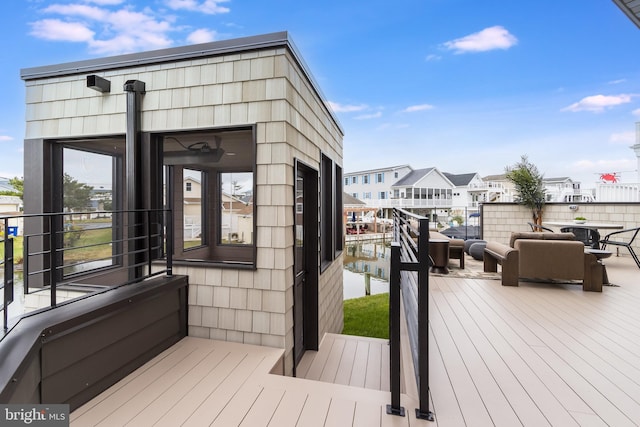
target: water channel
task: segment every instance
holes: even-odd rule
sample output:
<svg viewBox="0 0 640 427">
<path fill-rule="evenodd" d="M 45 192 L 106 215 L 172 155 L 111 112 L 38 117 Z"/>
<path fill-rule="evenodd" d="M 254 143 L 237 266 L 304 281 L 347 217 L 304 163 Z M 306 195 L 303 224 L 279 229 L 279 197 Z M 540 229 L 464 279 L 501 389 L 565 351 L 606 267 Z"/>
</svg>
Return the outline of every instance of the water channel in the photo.
<svg viewBox="0 0 640 427">
<path fill-rule="evenodd" d="M 389 274 L 390 247 L 379 240 L 379 242 L 359 242 L 349 243 L 345 246 L 344 257 L 343 281 L 344 285 L 344 299 L 358 298 L 366 295 L 369 287 L 369 294 L 376 294 L 388 292 L 389 288 L 388 282 Z"/>
</svg>

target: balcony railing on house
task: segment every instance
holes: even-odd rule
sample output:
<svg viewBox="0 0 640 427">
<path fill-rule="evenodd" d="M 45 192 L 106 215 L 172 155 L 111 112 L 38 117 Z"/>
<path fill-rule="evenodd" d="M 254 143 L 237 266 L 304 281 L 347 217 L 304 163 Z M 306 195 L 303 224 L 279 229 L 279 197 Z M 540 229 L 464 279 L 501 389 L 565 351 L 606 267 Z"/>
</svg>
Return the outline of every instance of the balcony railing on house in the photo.
<svg viewBox="0 0 640 427">
<path fill-rule="evenodd" d="M 390 372 L 391 404 L 387 406 L 387 414 L 404 415 L 404 409 L 400 405 L 400 297 L 403 302 L 411 350 L 415 371 L 420 408 L 416 408 L 416 417 L 433 421 L 434 417 L 429 409 L 428 324 L 429 278 L 428 274 L 429 262 L 429 219 L 397 208 L 393 211 L 394 223 L 394 241 L 391 246 L 390 279 L 390 321 Z"/>
<path fill-rule="evenodd" d="M 172 254 L 173 243 L 171 229 L 172 218 L 170 210 L 119 210 L 121 211 L 48 213 L 2 218 L 3 231 L 0 235 L 0 273 L 2 277 L 0 297 L 2 301 L 0 308 L 3 314 L 3 331 L 7 333 L 10 323 L 15 324 L 20 318 L 43 310 L 47 310 L 121 286 L 129 284 L 162 274 L 172 275 Z M 24 224 L 24 232 L 18 233 L 15 227 L 9 227 L 9 223 L 17 218 Z M 163 259 L 163 263 L 152 265 L 153 261 Z M 20 301 L 16 301 L 16 295 L 20 296 Z"/>
<path fill-rule="evenodd" d="M 373 206 L 381 208 L 446 208 L 452 206 L 452 199 L 424 199 L 402 198 L 391 198 L 389 199 L 365 199 L 364 202 L 369 206 Z"/>
</svg>

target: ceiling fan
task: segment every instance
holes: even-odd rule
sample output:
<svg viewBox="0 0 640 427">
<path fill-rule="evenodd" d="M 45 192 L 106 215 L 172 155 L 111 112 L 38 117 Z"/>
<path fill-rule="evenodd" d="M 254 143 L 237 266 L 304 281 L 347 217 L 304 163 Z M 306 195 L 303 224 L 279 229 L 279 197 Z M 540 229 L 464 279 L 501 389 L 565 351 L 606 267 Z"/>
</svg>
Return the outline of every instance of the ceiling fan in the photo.
<svg viewBox="0 0 640 427">
<path fill-rule="evenodd" d="M 221 147 L 222 138 L 218 136 L 214 136 L 215 148 L 212 148 L 208 141 L 203 141 L 196 142 L 187 146 L 183 145 L 176 137 L 168 136 L 164 138 L 176 140 L 175 141 L 187 150 L 183 151 L 172 151 L 164 152 L 164 163 L 168 165 L 191 165 L 196 164 L 200 165 L 214 163 L 218 163 L 225 152 Z"/>
</svg>

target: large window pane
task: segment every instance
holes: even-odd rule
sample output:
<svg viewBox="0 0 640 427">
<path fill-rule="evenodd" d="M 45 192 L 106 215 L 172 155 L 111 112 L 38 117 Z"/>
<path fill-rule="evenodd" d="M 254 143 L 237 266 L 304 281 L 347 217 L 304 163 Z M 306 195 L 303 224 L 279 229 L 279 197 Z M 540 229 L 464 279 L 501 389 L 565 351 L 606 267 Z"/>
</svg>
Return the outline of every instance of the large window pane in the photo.
<svg viewBox="0 0 640 427">
<path fill-rule="evenodd" d="M 183 236 L 184 250 L 205 244 L 204 239 L 205 234 L 203 228 L 204 223 L 203 218 L 203 211 L 206 201 L 203 190 L 204 176 L 204 172 L 185 168 L 183 171 L 183 202 L 184 216 L 183 221 L 184 227 Z"/>
<path fill-rule="evenodd" d="M 254 211 L 253 196 L 252 192 L 253 186 L 253 173 L 251 172 L 220 173 L 220 192 L 221 196 L 220 217 L 220 244 L 245 245 L 251 245 L 253 242 L 253 231 Z"/>
<path fill-rule="evenodd" d="M 68 214 L 63 217 L 63 232 L 61 237 L 62 255 L 64 265 L 63 274 L 67 275 L 113 265 L 114 263 L 112 242 L 114 234 L 113 215 L 109 212 L 113 210 L 113 178 L 114 159 L 111 155 L 65 147 L 63 151 L 63 171 L 62 184 L 63 188 L 62 209 Z"/>
</svg>

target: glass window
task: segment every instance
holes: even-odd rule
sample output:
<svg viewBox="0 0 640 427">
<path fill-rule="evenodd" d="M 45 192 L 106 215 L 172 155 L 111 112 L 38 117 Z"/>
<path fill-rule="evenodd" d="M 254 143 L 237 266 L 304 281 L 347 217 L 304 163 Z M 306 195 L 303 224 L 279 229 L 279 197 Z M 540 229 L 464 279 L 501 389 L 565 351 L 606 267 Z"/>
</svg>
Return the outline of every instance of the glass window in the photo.
<svg viewBox="0 0 640 427">
<path fill-rule="evenodd" d="M 62 150 L 63 161 L 62 192 L 62 211 L 69 213 L 63 217 L 62 252 L 63 276 L 75 274 L 115 265 L 114 248 L 112 244 L 115 232 L 113 216 L 110 211 L 114 210 L 113 201 L 113 191 L 115 179 L 114 170 L 115 155 L 111 153 L 106 154 L 87 150 L 79 144 L 69 143 Z M 112 146 L 120 145 L 113 141 Z"/>
<path fill-rule="evenodd" d="M 335 167 L 335 180 L 336 188 L 334 189 L 335 197 L 334 215 L 335 219 L 335 250 L 336 254 L 343 250 L 343 232 L 343 189 L 341 184 L 342 182 L 342 168 L 336 164 Z"/>
<path fill-rule="evenodd" d="M 234 245 L 251 245 L 253 242 L 253 221 L 254 215 L 251 191 L 253 188 L 253 174 L 250 172 L 239 172 L 233 173 L 229 172 L 220 174 L 220 192 L 221 196 L 220 213 L 220 243 Z"/>
<path fill-rule="evenodd" d="M 369 177 L 370 179 L 369 175 L 363 175 L 362 180 L 363 180 L 363 184 L 368 184 L 369 182 Z"/>
<path fill-rule="evenodd" d="M 200 246 L 204 244 L 203 213 L 206 200 L 206 196 L 203 191 L 204 172 L 185 168 L 183 171 L 183 181 L 185 184 L 185 193 L 183 197 L 183 244 L 185 250 Z"/>
<path fill-rule="evenodd" d="M 255 138 L 253 128 L 227 130 L 219 129 L 206 132 L 186 132 L 162 136 L 164 164 L 167 168 L 168 185 L 166 185 L 167 199 L 174 213 L 174 256 L 174 260 L 205 261 L 234 265 L 255 264 L 255 207 L 254 202 Z"/>
<path fill-rule="evenodd" d="M 384 183 L 384 174 L 382 173 L 377 173 L 376 176 L 376 183 Z"/>
<path fill-rule="evenodd" d="M 357 184 L 357 176 L 353 176 L 352 178 L 351 176 L 351 180 L 352 184 Z"/>
<path fill-rule="evenodd" d="M 332 159 L 323 154 L 321 158 L 321 198 L 320 196 L 321 204 L 321 263 L 325 266 L 333 260 L 334 255 L 333 240 L 335 236 L 333 228 L 335 219 L 333 214 L 334 208 L 334 201 L 333 197 L 334 193 L 333 174 L 334 169 Z"/>
</svg>

